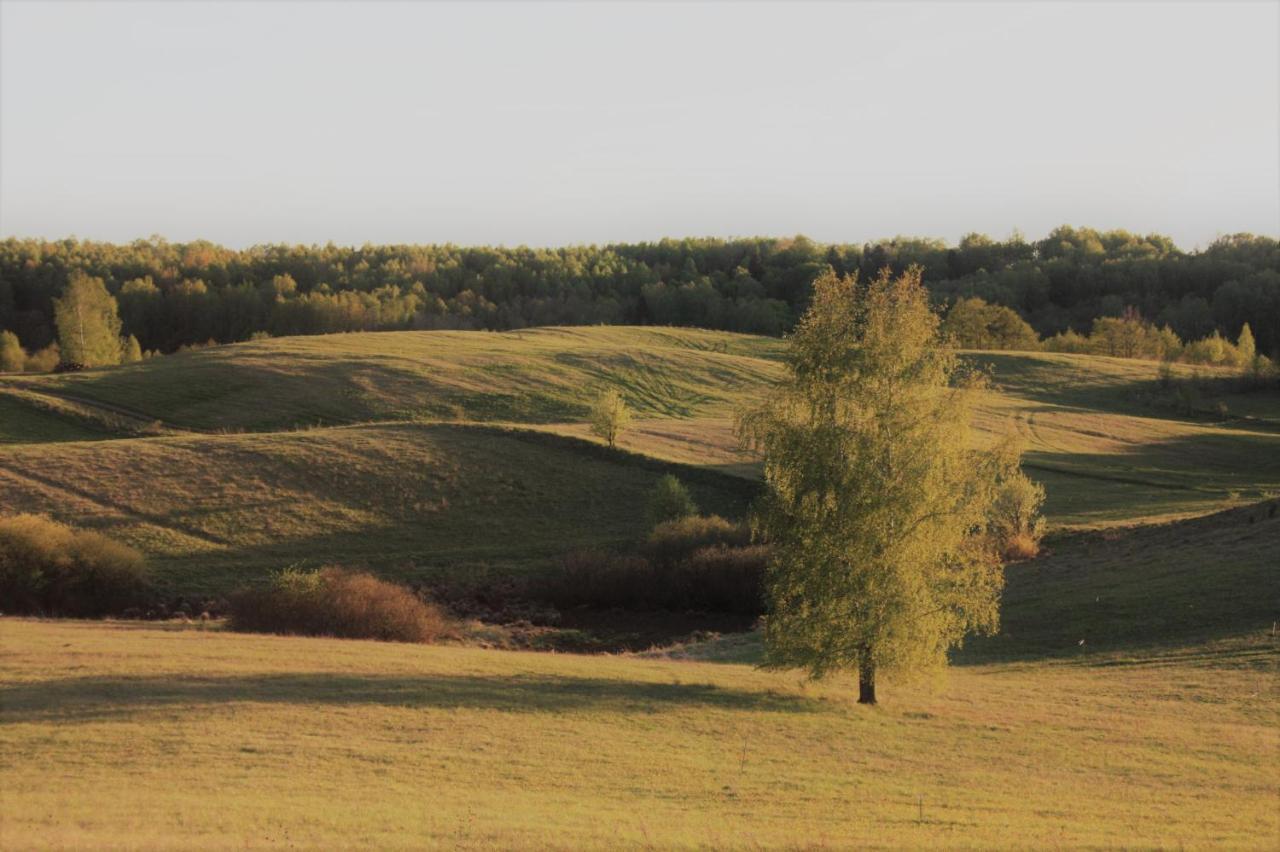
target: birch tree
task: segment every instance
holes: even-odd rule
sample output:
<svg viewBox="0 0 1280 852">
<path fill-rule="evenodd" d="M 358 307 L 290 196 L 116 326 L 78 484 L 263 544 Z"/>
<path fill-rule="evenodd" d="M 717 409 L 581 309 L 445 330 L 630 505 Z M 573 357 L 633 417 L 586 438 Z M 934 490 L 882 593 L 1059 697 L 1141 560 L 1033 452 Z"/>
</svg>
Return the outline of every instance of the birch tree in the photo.
<svg viewBox="0 0 1280 852">
<path fill-rule="evenodd" d="M 886 272 L 867 285 L 829 272 L 815 280 L 811 304 L 790 339 L 786 376 L 762 405 L 740 416 L 740 435 L 763 454 L 767 487 L 754 516 L 755 531 L 771 544 L 773 554 L 766 578 L 766 666 L 803 669 L 816 679 L 844 669 L 859 673 L 859 703 L 876 703 L 876 674 L 885 670 L 910 672 L 945 665 L 946 653 L 970 632 L 995 630 L 1004 572 L 988 529 L 1002 481 L 1019 474 L 1012 442 L 982 451 L 973 443 L 969 416 L 983 376 L 965 371 L 942 336 L 917 267 L 896 278 Z"/>
</svg>

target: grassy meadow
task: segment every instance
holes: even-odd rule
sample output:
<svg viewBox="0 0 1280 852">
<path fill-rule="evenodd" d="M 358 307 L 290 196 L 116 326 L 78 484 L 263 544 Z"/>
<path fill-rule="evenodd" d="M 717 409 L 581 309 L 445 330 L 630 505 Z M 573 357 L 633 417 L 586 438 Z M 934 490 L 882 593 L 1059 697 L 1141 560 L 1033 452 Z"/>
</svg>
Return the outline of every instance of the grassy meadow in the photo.
<svg viewBox="0 0 1280 852">
<path fill-rule="evenodd" d="M 643 508 L 648 493 L 665 472 L 678 470 L 704 510 L 741 517 L 755 488 L 749 481 L 710 471 L 688 469 L 546 433 L 461 424 L 390 423 L 271 434 L 229 434 L 20 446 L 0 454 L 0 503 L 45 513 L 108 533 L 147 552 L 157 573 L 181 590 L 219 594 L 284 565 L 334 562 L 367 565 L 398 574 L 472 565 L 498 565 L 515 570 L 547 562 L 573 547 L 610 546 L 641 538 L 647 531 Z"/>
<path fill-rule="evenodd" d="M 1280 597 L 1280 397 L 1220 391 L 1185 413 L 1162 404 L 1155 363 L 1047 353 L 969 353 L 993 375 L 976 422 L 984 435 L 1016 430 L 1027 440 L 1026 470 L 1047 487 L 1050 532 L 1040 557 L 1008 566 L 1000 634 L 969 641 L 938 681 L 883 683 L 878 708 L 855 706 L 853 684 L 760 670 L 756 635 L 731 635 L 633 654 L 583 655 L 232 634 L 216 623 L 0 620 L 0 848 L 97 848 L 996 848 L 1275 848 L 1280 839 L 1277 601 Z M 661 475 L 674 471 L 704 510 L 741 518 L 758 483 L 759 462 L 737 449 L 732 414 L 781 373 L 779 340 L 683 329 L 597 327 L 509 332 L 406 332 L 285 338 L 197 350 L 122 367 L 55 376 L 0 378 L 0 508 L 42 512 L 138 546 L 164 584 L 189 594 L 220 594 L 286 565 L 345 563 L 411 581 L 439 572 L 538 571 L 572 548 L 621 546 L 645 534 L 644 498 Z M 638 418 L 615 451 L 601 446 L 583 424 L 590 401 L 606 385 L 622 389 Z"/>
<path fill-rule="evenodd" d="M 693 329 L 597 326 L 497 332 L 378 332 L 278 338 L 188 351 L 122 368 L 9 380 L 35 391 L 98 403 L 181 428 L 203 431 L 264 431 L 376 421 L 421 419 L 493 422 L 550 423 L 584 419 L 595 396 L 605 387 L 619 387 L 638 416 L 686 418 L 731 410 L 777 373 L 783 343 L 776 339 Z"/>
<path fill-rule="evenodd" d="M 682 660 L 575 656 L 228 634 L 117 623 L 49 623 L 4 621 L 3 760 L 6 849 L 73 847 L 119 842 L 135 848 L 328 847 L 756 848 L 1077 846 L 1273 848 L 1279 829 L 1273 759 L 1279 749 L 1272 640 L 1256 636 L 1188 653 L 1076 662 L 959 667 L 938 684 L 892 686 L 879 709 L 857 708 L 840 682 L 816 686 L 742 665 Z"/>
</svg>

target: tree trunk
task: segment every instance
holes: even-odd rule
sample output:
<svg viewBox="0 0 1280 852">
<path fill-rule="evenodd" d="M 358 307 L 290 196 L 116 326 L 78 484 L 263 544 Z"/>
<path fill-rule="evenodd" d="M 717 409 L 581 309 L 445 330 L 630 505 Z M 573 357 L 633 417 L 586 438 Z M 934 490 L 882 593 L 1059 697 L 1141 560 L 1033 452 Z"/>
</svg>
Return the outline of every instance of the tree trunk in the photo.
<svg viewBox="0 0 1280 852">
<path fill-rule="evenodd" d="M 858 704 L 874 705 L 877 703 L 875 685 L 875 664 L 868 660 L 864 660 L 859 667 L 859 693 Z"/>
</svg>

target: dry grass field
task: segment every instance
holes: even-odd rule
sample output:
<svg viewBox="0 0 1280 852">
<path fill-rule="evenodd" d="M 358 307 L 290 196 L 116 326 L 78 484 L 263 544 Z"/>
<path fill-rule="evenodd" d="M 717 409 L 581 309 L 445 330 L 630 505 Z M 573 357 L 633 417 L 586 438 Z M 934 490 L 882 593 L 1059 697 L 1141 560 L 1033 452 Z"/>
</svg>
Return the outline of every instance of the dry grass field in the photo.
<svg viewBox="0 0 1280 852">
<path fill-rule="evenodd" d="M 573 547 L 619 544 L 647 533 L 643 509 L 648 491 L 672 466 L 555 435 L 472 425 L 392 423 L 273 434 L 210 435 L 18 446 L 0 453 L 0 505 L 41 512 L 104 531 L 147 552 L 160 575 L 184 591 L 221 593 L 285 564 L 364 563 L 391 572 L 486 563 L 513 567 L 543 563 Z M 753 487 L 748 480 L 692 469 L 679 471 L 704 509 L 738 517 L 744 513 Z"/>
<path fill-rule="evenodd" d="M 702 330 L 598 326 L 497 332 L 379 332 L 278 338 L 189 351 L 124 367 L 71 374 L 7 380 L 13 385 L 103 404 L 182 428 L 210 431 L 276 431 L 302 427 L 413 419 L 550 423 L 584 419 L 594 397 L 605 387 L 618 387 L 639 415 L 684 418 L 727 412 L 776 374 L 783 343 L 776 339 Z"/>
<path fill-rule="evenodd" d="M 3 620 L 2 748 L 4 848 L 405 848 L 742 848 L 1079 847 L 1272 849 L 1280 836 L 1275 767 L 1279 747 L 1274 640 L 1257 636 L 1189 651 L 1077 662 L 965 666 L 935 684 L 889 684 L 879 709 L 857 708 L 843 683 L 803 686 L 794 675 L 766 673 L 745 665 L 627 657 L 595 657 L 228 634 L 117 623 L 50 623 Z"/>
<path fill-rule="evenodd" d="M 162 564 L 304 560 L 323 543 L 344 560 L 366 549 L 369 563 L 509 560 L 511 551 L 540 559 L 546 539 L 572 547 L 626 539 L 638 530 L 641 484 L 632 473 L 603 464 L 586 444 L 558 445 L 556 486 L 537 488 L 544 502 L 529 509 L 569 517 L 569 508 L 587 501 L 595 508 L 586 519 L 614 511 L 616 522 L 578 524 L 576 533 L 516 512 L 499 536 L 486 536 L 466 555 L 475 507 L 511 499 L 484 463 L 449 466 L 452 450 L 432 446 L 446 433 L 469 460 L 501 459 L 502 475 L 522 483 L 544 482 L 545 452 L 511 455 L 514 434 L 389 424 L 413 422 L 494 423 L 588 439 L 584 412 L 604 385 L 623 389 L 639 420 L 619 445 L 634 454 L 754 478 L 759 466 L 739 449 L 732 427 L 733 412 L 779 375 L 780 342 L 771 339 L 686 329 L 591 327 L 510 332 L 402 332 L 281 338 L 187 352 L 131 366 L 59 376 L 0 380 L 0 433 L 12 440 L 99 437 L 113 426 L 128 442 L 117 444 L 13 444 L 0 451 L 0 499 L 104 528 L 139 545 Z M 1157 365 L 1123 359 L 1038 353 L 973 354 L 995 381 L 977 424 L 988 432 L 1018 431 L 1028 440 L 1027 470 L 1048 486 L 1047 514 L 1054 527 L 1095 527 L 1194 515 L 1280 493 L 1280 407 L 1272 394 L 1231 394 L 1223 403 L 1249 409 L 1249 418 L 1179 417 L 1140 401 L 1157 387 Z M 602 507 L 590 494 L 615 473 L 620 478 L 617 499 Z M 735 508 L 712 496 L 705 508 L 718 511 Z M 138 440 L 132 435 L 167 431 L 175 437 Z M 582 494 L 571 493 L 577 469 L 583 468 Z M 351 428 L 314 428 L 315 423 L 357 423 Z M 364 532 L 381 544 L 375 549 L 357 540 Z M 428 484 L 449 480 L 449 494 Z M 434 506 L 425 525 L 419 507 Z"/>
<path fill-rule="evenodd" d="M 1051 532 L 1040 558 L 1008 566 L 1000 635 L 970 641 L 938 682 L 886 682 L 878 709 L 858 708 L 845 681 L 815 684 L 758 669 L 759 638 L 742 634 L 628 655 L 575 655 L 242 635 L 209 624 L 0 620 L 0 848 L 99 848 L 1026 848 L 1275 848 L 1280 842 L 1280 652 L 1274 629 L 1280 590 L 1280 398 L 1222 391 L 1188 414 L 1160 405 L 1156 364 L 1086 356 L 972 353 L 994 373 L 977 422 L 986 435 L 1015 429 L 1028 441 L 1027 471 L 1046 485 Z M 644 497 L 662 473 L 676 472 L 705 510 L 741 517 L 756 485 L 759 464 L 736 448 L 732 412 L 779 374 L 777 340 L 672 329 L 578 328 L 500 334 L 423 332 L 278 339 L 200 350 L 128 367 L 0 382 L 0 508 L 48 513 L 139 546 L 164 583 L 188 593 L 221 593 L 282 566 L 345 562 L 411 580 L 437 571 L 535 571 L 573 547 L 623 544 L 645 533 Z M 619 386 L 638 413 L 616 452 L 589 438 L 583 420 L 596 391 Z"/>
</svg>

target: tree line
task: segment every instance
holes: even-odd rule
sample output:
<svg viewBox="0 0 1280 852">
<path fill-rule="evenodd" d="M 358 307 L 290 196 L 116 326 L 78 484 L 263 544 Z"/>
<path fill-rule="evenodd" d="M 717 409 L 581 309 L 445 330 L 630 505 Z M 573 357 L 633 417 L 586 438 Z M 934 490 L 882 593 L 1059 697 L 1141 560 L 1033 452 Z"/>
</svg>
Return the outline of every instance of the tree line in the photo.
<svg viewBox="0 0 1280 852">
<path fill-rule="evenodd" d="M 56 306 L 75 274 L 99 280 L 118 304 L 122 337 L 134 337 L 143 351 L 167 352 L 205 342 L 232 342 L 260 336 L 367 330 L 454 328 L 501 330 L 547 324 L 670 324 L 776 335 L 790 330 L 808 305 L 813 281 L 826 270 L 870 280 L 886 268 L 896 275 L 917 264 L 936 307 L 973 297 L 1011 310 L 1041 337 L 1090 333 L 1096 318 L 1134 316 L 1191 341 L 1217 334 L 1235 341 L 1247 321 L 1260 353 L 1275 353 L 1280 346 L 1280 240 L 1246 233 L 1220 238 L 1202 251 L 1182 252 L 1168 237 L 1062 226 L 1036 242 L 1016 234 L 1002 241 L 971 233 L 953 247 L 940 240 L 901 237 L 868 244 L 823 244 L 805 238 L 669 239 L 660 242 L 546 249 L 428 245 L 305 246 L 268 244 L 237 251 L 203 241 L 176 244 L 156 237 L 122 244 L 75 240 L 6 239 L 0 242 L 0 330 L 12 332 L 27 352 L 41 351 L 57 338 Z"/>
</svg>

